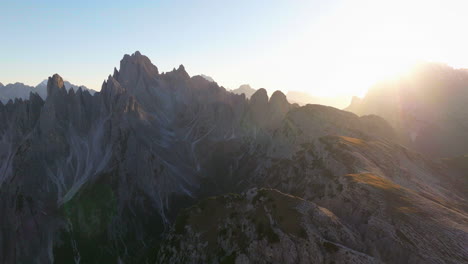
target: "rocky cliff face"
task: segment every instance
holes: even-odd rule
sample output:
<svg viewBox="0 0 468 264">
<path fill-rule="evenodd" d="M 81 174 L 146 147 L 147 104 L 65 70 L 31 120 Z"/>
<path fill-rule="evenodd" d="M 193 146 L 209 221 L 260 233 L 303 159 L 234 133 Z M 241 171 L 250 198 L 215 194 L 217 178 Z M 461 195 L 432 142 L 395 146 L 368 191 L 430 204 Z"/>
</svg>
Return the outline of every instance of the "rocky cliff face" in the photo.
<svg viewBox="0 0 468 264">
<path fill-rule="evenodd" d="M 464 246 L 468 238 L 466 224 L 468 220 L 465 194 L 466 180 L 446 174 L 447 168 L 439 164 L 435 164 L 400 146 L 378 141 L 370 141 L 347 137 L 325 136 L 306 144 L 290 159 L 273 159 L 261 164 L 270 164 L 258 169 L 254 177 L 250 178 L 251 186 L 260 186 L 277 189 L 296 196 L 288 196 L 272 190 L 250 190 L 240 195 L 223 196 L 206 200 L 187 210 L 182 211 L 157 254 L 158 263 L 200 263 L 355 263 L 459 263 L 467 261 L 467 252 Z"/>
<path fill-rule="evenodd" d="M 0 105 L 0 215 L 0 263 L 116 263 L 175 262 L 190 259 L 212 262 L 235 259 L 241 262 L 286 259 L 293 262 L 311 259 L 319 261 L 391 262 L 454 263 L 466 260 L 468 252 L 459 245 L 466 244 L 466 180 L 457 169 L 451 170 L 395 143 L 395 133 L 386 121 L 376 116 L 361 117 L 334 108 L 317 105 L 301 107 L 290 104 L 282 92 L 275 92 L 270 99 L 262 88 L 249 98 L 231 93 L 200 76 L 191 77 L 182 65 L 170 72 L 163 73 L 145 56 L 138 52 L 123 57 L 119 69 L 107 78 L 100 92 L 92 94 L 82 89 L 68 89 L 59 74 L 48 78 L 46 100 L 32 93 L 27 101 L 20 99 Z M 232 192 L 243 193 L 239 199 L 219 198 L 204 210 L 188 211 L 202 222 L 201 227 L 179 219 L 173 227 L 178 212 L 204 198 Z M 292 197 L 272 190 L 264 191 L 267 198 L 244 192 L 256 187 L 274 188 L 301 198 Z M 206 223 L 219 224 L 216 233 L 199 236 L 207 228 Z M 157 249 L 172 240 L 181 242 L 181 252 L 169 246 Z M 222 238 L 223 252 L 215 253 L 212 244 Z M 224 218 L 234 213 L 250 215 L 252 219 L 241 217 Z M 441 239 L 434 241 L 428 235 L 428 229 Z M 274 214 L 275 206 L 287 214 Z M 243 224 L 247 226 L 235 230 L 229 228 Z M 201 242 L 194 248 L 190 246 L 193 241 Z"/>
<path fill-rule="evenodd" d="M 44 101 L 34 94 L 26 101 L 18 100 L 0 106 L 2 121 L 1 167 L 2 214 L 7 216 L 2 221 L 2 261 L 7 263 L 35 259 L 45 262 L 55 259 L 60 262 L 78 258 L 84 261 L 108 261 L 133 259 L 150 246 L 150 241 L 157 241 L 164 227 L 170 223 L 177 208 L 207 193 L 216 193 L 223 190 L 207 187 L 218 181 L 218 171 L 232 169 L 228 165 L 240 167 L 239 158 L 253 143 L 246 139 L 251 133 L 252 121 L 247 118 L 249 106 L 255 108 L 255 103 L 249 104 L 245 97 L 232 94 L 199 76 L 191 78 L 182 66 L 170 72 L 160 74 L 148 58 L 137 52 L 123 57 L 120 68 L 103 84 L 102 91 L 94 95 L 80 89 L 67 91 L 61 77 L 57 74 L 49 78 L 47 86 L 47 99 Z"/>
<path fill-rule="evenodd" d="M 330 211 L 300 198 L 269 189 L 251 189 L 244 193 L 207 199 L 181 213 L 176 221 L 173 233 L 167 236 L 159 251 L 157 263 L 334 263 L 380 263 L 377 259 L 360 252 L 364 247 L 356 233 L 351 230 L 344 224 Z"/>
</svg>

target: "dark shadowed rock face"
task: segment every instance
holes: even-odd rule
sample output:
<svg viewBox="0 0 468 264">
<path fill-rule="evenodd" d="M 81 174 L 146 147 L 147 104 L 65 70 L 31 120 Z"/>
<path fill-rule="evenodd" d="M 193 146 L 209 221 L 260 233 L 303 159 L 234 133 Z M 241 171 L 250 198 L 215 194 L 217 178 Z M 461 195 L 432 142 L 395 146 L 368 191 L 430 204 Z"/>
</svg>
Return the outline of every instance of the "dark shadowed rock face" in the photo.
<svg viewBox="0 0 468 264">
<path fill-rule="evenodd" d="M 141 54 L 138 51 L 131 55 L 125 55 L 123 59 L 120 62 L 120 70 L 116 79 L 123 85 L 133 84 L 137 83 L 140 77 L 142 78 L 146 77 L 150 78 L 158 76 L 159 72 L 156 66 L 152 64 L 149 58 Z"/>
<path fill-rule="evenodd" d="M 449 176 L 447 170 L 400 146 L 379 141 L 369 141 L 348 137 L 325 136 L 306 144 L 293 157 L 274 160 L 271 165 L 257 170 L 255 176 L 249 179 L 253 185 L 277 189 L 295 196 L 285 195 L 273 190 L 250 190 L 240 195 L 230 195 L 204 200 L 192 207 L 181 212 L 158 252 L 159 263 L 197 263 L 201 262 L 220 263 L 227 260 L 260 263 L 381 263 L 455 263 L 464 262 L 468 252 L 461 246 L 468 240 L 466 226 L 467 217 L 464 190 L 456 185 L 466 186 L 466 180 Z M 434 235 L 441 241 L 434 244 Z"/>
<path fill-rule="evenodd" d="M 286 96 L 280 91 L 275 91 L 272 95 L 269 101 L 269 112 L 270 118 L 274 123 L 281 122 L 281 121 L 286 114 L 292 107 L 291 105 L 286 98 Z"/>
<path fill-rule="evenodd" d="M 249 108 L 251 116 L 252 121 L 257 124 L 258 124 L 259 127 L 264 127 L 267 123 L 269 118 L 268 113 L 269 112 L 268 97 L 266 90 L 262 88 L 262 89 L 257 90 L 251 97 L 249 103 Z"/>
<path fill-rule="evenodd" d="M 162 74 L 147 57 L 136 53 L 124 56 L 119 69 L 103 83 L 101 91 L 93 94 L 84 89 L 66 90 L 66 84 L 58 74 L 50 77 L 47 86 L 47 99 L 31 92 L 28 100 L 19 99 L 0 105 L 0 263 L 73 263 L 77 258 L 83 263 L 209 262 L 233 260 L 259 262 L 336 261 L 407 263 L 460 263 L 467 259 L 466 249 L 459 246 L 466 244 L 466 179 L 460 177 L 460 171 L 432 161 L 397 144 L 395 133 L 385 120 L 376 116 L 360 116 L 330 107 L 315 105 L 299 107 L 290 104 L 281 92 L 275 92 L 269 100 L 265 89 L 259 89 L 249 100 L 243 95 L 236 95 L 200 76 L 190 77 L 183 66 Z M 189 221 L 185 221 L 183 213 L 173 225 L 178 212 L 202 199 L 231 192 L 244 193 L 237 199 L 219 198 L 208 207 L 188 211 Z M 254 187 L 269 187 L 300 197 L 293 197 L 271 190 L 257 199 L 245 192 Z M 216 233 L 205 232 L 208 223 Z M 428 234 L 435 234 L 439 240 L 431 240 Z M 216 242 L 223 251 L 215 252 Z M 194 247 L 188 246 L 194 241 L 201 242 Z"/>
<path fill-rule="evenodd" d="M 270 189 L 251 189 L 241 194 L 222 196 L 203 200 L 195 206 L 181 212 L 176 222 L 173 232 L 167 237 L 158 253 L 158 263 L 300 263 L 380 263 L 377 259 L 363 253 L 364 247 L 355 233 L 347 227 L 330 211 L 305 200 Z"/>
</svg>

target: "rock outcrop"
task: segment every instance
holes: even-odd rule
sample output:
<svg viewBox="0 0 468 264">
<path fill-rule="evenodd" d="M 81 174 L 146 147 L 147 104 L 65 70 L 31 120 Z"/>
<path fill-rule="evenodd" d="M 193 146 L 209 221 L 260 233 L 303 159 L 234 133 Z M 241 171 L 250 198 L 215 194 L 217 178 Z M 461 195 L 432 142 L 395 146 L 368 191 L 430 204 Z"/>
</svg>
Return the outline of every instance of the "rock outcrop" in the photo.
<svg viewBox="0 0 468 264">
<path fill-rule="evenodd" d="M 244 193 L 235 195 L 229 195 L 207 199 L 180 213 L 172 233 L 167 237 L 157 255 L 157 263 L 380 263 L 377 259 L 361 252 L 365 247 L 358 236 L 344 224 L 330 211 L 305 200 L 270 189 L 250 189 Z"/>
</svg>

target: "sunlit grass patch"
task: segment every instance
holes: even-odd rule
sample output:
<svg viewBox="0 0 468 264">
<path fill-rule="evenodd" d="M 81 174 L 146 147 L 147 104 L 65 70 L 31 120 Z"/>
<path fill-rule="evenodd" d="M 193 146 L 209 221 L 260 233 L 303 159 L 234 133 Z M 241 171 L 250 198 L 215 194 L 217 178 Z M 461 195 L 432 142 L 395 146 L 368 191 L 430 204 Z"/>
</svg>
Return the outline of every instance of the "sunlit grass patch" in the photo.
<svg viewBox="0 0 468 264">
<path fill-rule="evenodd" d="M 390 181 L 370 173 L 363 173 L 359 174 L 349 174 L 345 176 L 351 177 L 356 182 L 367 184 L 378 188 L 387 190 L 396 189 L 401 189 L 402 187 Z"/>
</svg>

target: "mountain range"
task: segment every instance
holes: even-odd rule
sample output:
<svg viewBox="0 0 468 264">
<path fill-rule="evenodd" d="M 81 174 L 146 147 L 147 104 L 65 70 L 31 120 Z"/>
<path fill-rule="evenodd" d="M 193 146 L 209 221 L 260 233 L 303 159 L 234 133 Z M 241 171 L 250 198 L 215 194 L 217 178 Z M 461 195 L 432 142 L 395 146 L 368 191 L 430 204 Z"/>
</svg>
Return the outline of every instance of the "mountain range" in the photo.
<svg viewBox="0 0 468 264">
<path fill-rule="evenodd" d="M 245 98 L 250 98 L 256 91 L 256 89 L 253 89 L 250 85 L 246 84 L 242 84 L 244 85 L 239 86 L 239 88 L 231 90 L 231 92 L 235 93 L 236 94 L 243 94 L 247 97 Z"/>
<path fill-rule="evenodd" d="M 285 94 L 278 90 L 269 97 L 265 89 L 258 89 L 249 97 L 233 93 L 201 76 L 190 76 L 182 65 L 170 72 L 162 72 L 143 54 L 136 52 L 121 59 L 120 66 L 104 82 L 100 92 L 93 93 L 84 89 L 67 89 L 64 81 L 57 73 L 48 78 L 45 98 L 30 92 L 29 98 L 0 104 L 0 263 L 461 263 L 468 262 L 468 214 L 467 199 L 468 179 L 463 168 L 464 158 L 452 157 L 441 159 L 410 141 L 400 126 L 377 115 L 359 115 L 327 106 L 312 104 L 301 106 L 289 102 Z M 461 143 L 456 153 L 468 152 Z"/>
<path fill-rule="evenodd" d="M 34 87 L 26 85 L 22 83 L 17 82 L 13 84 L 4 85 L 0 82 L 0 101 L 5 104 L 10 100 L 14 101 L 16 99 L 20 99 L 24 100 L 29 98 L 30 93 L 37 93 L 41 98 L 45 100 L 47 96 L 47 84 L 48 80 L 46 79 Z M 95 91 L 84 86 L 79 86 L 72 84 L 68 81 L 64 81 L 64 85 L 67 90 L 73 89 L 76 91 L 80 88 L 83 90 L 88 90 L 92 95 Z"/>
<path fill-rule="evenodd" d="M 289 102 L 299 104 L 297 105 L 318 104 L 332 106 L 338 108 L 344 108 L 349 105 L 350 97 L 348 96 L 321 97 L 317 96 L 313 96 L 308 93 L 304 92 L 291 90 L 287 92 L 286 97 Z M 243 84 L 238 88 L 230 91 L 236 94 L 245 94 L 246 97 L 249 98 L 257 91 L 248 84 Z"/>
<path fill-rule="evenodd" d="M 468 109 L 466 105 L 468 101 L 468 69 L 456 69 L 440 63 L 425 63 L 416 65 L 409 73 L 399 78 L 379 83 L 372 87 L 363 99 L 353 98 L 352 103 L 345 110 L 361 115 L 375 114 L 385 118 L 402 136 L 406 138 L 407 144 L 417 151 L 436 157 L 452 157 L 467 154 L 468 144 Z"/>
</svg>

